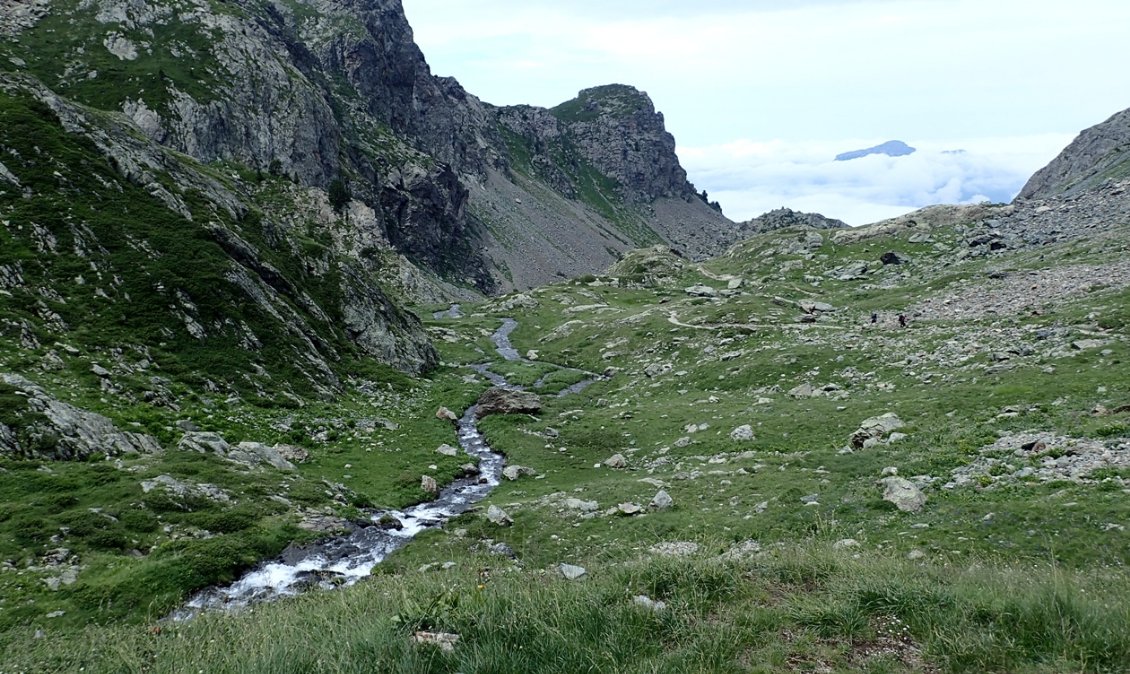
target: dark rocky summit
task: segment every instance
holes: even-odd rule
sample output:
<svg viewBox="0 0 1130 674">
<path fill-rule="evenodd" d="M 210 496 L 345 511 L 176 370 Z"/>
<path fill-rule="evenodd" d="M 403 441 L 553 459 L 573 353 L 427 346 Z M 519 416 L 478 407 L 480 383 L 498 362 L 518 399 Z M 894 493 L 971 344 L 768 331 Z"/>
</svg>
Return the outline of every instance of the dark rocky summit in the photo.
<svg viewBox="0 0 1130 674">
<path fill-rule="evenodd" d="M 1107 181 L 1115 182 L 1130 177 L 1130 109 L 1118 113 L 1102 123 L 1085 130 L 1049 164 L 1032 176 L 1019 193 L 1018 200 L 1044 199 L 1060 195 L 1071 196 L 1102 186 Z"/>
</svg>

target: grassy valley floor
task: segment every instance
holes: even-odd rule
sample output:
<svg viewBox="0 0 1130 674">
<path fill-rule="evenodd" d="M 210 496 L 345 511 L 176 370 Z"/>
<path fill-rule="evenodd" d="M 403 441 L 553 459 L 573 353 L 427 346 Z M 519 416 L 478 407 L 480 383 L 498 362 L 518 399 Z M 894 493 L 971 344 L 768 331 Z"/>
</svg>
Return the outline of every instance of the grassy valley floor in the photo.
<svg viewBox="0 0 1130 674">
<path fill-rule="evenodd" d="M 420 536 L 356 586 L 173 625 L 140 601 L 107 619 L 96 595 L 62 600 L 24 563 L 34 542 L 10 544 L 11 568 L 2 573 L 6 647 L 0 671 L 279 672 L 1120 672 L 1130 663 L 1130 482 L 1130 373 L 1127 366 L 1130 275 L 1125 274 L 1126 227 L 1112 222 L 1106 235 L 993 254 L 971 254 L 965 227 L 911 228 L 872 238 L 797 230 L 763 235 L 702 266 L 657 249 L 632 253 L 606 274 L 506 297 L 427 323 L 445 364 L 427 380 L 347 394 L 342 400 L 277 411 L 250 404 L 225 412 L 225 434 L 286 441 L 282 416 L 312 453 L 288 488 L 339 483 L 355 500 L 331 511 L 419 501 L 420 474 L 451 480 L 460 462 L 434 452 L 454 435 L 433 413 L 440 404 L 459 412 L 489 384 L 466 366 L 483 361 L 518 385 L 543 384 L 541 413 L 489 416 L 480 426 L 493 446 L 526 471 L 499 486 L 480 507 Z M 277 476 L 263 471 L 232 477 L 202 464 L 189 470 L 240 495 L 245 507 L 266 508 Z M 488 338 L 506 316 L 519 320 L 511 339 L 524 360 L 503 363 Z M 30 484 L 42 462 L 5 464 L 5 485 Z M 150 552 L 133 562 L 118 553 L 106 565 L 145 565 L 168 544 L 154 525 Z M 581 376 L 578 369 L 607 375 L 579 394 L 552 395 Z M 161 521 L 211 531 L 215 527 L 169 508 Z M 488 504 L 505 510 L 513 523 L 501 527 L 484 517 Z M 433 634 L 458 635 L 452 649 L 428 642 Z M 173 583 L 162 610 L 192 588 Z M 255 550 L 266 554 L 286 543 L 274 537 Z M 125 485 L 120 468 L 105 471 L 108 483 Z M 24 486 L 5 500 L 36 499 Z M 82 580 L 103 562 L 93 551 Z M 294 524 L 282 504 L 273 517 Z M 56 604 L 64 616 L 43 617 Z"/>
</svg>

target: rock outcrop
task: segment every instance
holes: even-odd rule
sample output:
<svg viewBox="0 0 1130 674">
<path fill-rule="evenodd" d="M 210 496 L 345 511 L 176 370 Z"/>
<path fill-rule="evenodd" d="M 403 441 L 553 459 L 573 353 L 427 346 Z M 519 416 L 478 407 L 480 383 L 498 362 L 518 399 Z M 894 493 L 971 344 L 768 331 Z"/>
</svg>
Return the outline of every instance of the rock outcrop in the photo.
<svg viewBox="0 0 1130 674">
<path fill-rule="evenodd" d="M 738 225 L 744 235 L 750 235 L 794 227 L 800 227 L 818 229 L 846 229 L 850 226 L 840 220 L 829 218 L 817 213 L 808 213 L 800 212 L 787 208 L 780 208 L 765 213 L 757 217 Z"/>
<path fill-rule="evenodd" d="M 107 417 L 58 400 L 36 384 L 19 375 L 2 372 L 0 382 L 26 400 L 26 407 L 22 410 L 8 410 L 14 418 L 7 421 L 18 422 L 17 429 L 0 422 L 0 453 L 25 458 L 56 460 L 84 460 L 95 454 L 110 456 L 122 454 L 152 453 L 162 451 L 159 442 L 149 435 L 121 430 Z"/>
<path fill-rule="evenodd" d="M 1072 196 L 1101 186 L 1109 180 L 1116 181 L 1130 177 L 1130 108 L 1114 115 L 1107 120 L 1083 131 L 1054 160 L 1031 177 L 1019 193 L 1018 200 L 1046 199 L 1057 196 Z"/>
</svg>

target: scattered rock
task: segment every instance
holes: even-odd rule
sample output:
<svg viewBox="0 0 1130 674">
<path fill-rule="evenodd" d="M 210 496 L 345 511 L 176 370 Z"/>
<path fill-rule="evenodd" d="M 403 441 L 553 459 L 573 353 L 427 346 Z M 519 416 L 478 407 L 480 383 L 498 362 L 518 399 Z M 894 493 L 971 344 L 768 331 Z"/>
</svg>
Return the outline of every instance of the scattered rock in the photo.
<svg viewBox="0 0 1130 674">
<path fill-rule="evenodd" d="M 219 433 L 194 431 L 185 433 L 178 443 L 177 448 L 183 451 L 193 451 L 204 454 L 212 453 L 225 458 L 231 447 Z"/>
<path fill-rule="evenodd" d="M 654 600 L 644 595 L 635 595 L 632 600 L 633 604 L 652 611 L 659 612 L 665 610 L 667 606 L 665 602 L 657 600 Z"/>
<path fill-rule="evenodd" d="M 285 444 L 278 444 L 273 447 L 282 458 L 293 463 L 306 463 L 310 457 L 309 451 L 304 448 L 298 446 Z"/>
<path fill-rule="evenodd" d="M 195 497 L 204 498 L 224 504 L 231 504 L 235 502 L 228 493 L 214 485 L 203 483 L 195 484 L 181 481 L 168 475 L 160 475 L 152 480 L 147 480 L 140 483 L 143 493 L 147 493 L 159 488 L 175 497 Z"/>
<path fill-rule="evenodd" d="M 895 413 L 887 413 L 880 416 L 867 419 L 862 422 L 857 430 L 851 435 L 850 442 L 851 446 L 856 449 L 865 449 L 879 443 L 894 430 L 901 428 L 905 425 Z"/>
<path fill-rule="evenodd" d="M 430 494 L 435 494 L 439 492 L 439 487 L 434 477 L 427 475 L 423 475 L 421 478 L 421 489 Z"/>
<path fill-rule="evenodd" d="M 715 288 L 702 284 L 697 284 L 684 289 L 689 296 L 699 297 L 713 298 L 718 296 L 718 292 Z"/>
<path fill-rule="evenodd" d="M 491 554 L 512 559 L 516 559 L 517 555 L 511 547 L 506 542 L 495 542 L 487 549 Z"/>
<path fill-rule="evenodd" d="M 458 449 L 447 444 L 443 444 L 436 449 L 436 453 L 446 456 L 455 457 L 459 455 L 459 451 Z"/>
<path fill-rule="evenodd" d="M 919 512 L 927 501 L 926 496 L 918 487 L 908 480 L 895 476 L 891 476 L 879 480 L 878 484 L 884 487 L 883 499 L 896 505 L 899 510 L 906 512 Z"/>
<path fill-rule="evenodd" d="M 438 633 L 418 631 L 413 634 L 413 642 L 419 645 L 427 645 L 434 646 L 445 652 L 453 652 L 460 639 L 460 635 L 448 633 Z"/>
<path fill-rule="evenodd" d="M 576 580 L 587 574 L 587 571 L 584 567 L 563 563 L 558 566 L 559 571 L 564 578 L 571 581 Z"/>
<path fill-rule="evenodd" d="M 756 555 L 761 552 L 762 548 L 761 544 L 755 540 L 747 540 L 740 543 L 736 543 L 725 553 L 721 555 L 721 559 L 732 560 L 738 560 L 747 559 Z"/>
<path fill-rule="evenodd" d="M 667 509 L 673 506 L 674 502 L 671 496 L 664 490 L 659 490 L 649 504 L 649 507 L 653 509 Z"/>
<path fill-rule="evenodd" d="M 676 542 L 662 542 L 651 546 L 650 551 L 654 554 L 665 556 L 678 557 L 684 557 L 692 555 L 698 552 L 700 546 L 695 542 L 678 541 Z"/>
<path fill-rule="evenodd" d="M 647 366 L 644 370 L 645 375 L 650 378 L 654 378 L 668 374 L 673 370 L 673 365 L 669 363 L 654 363 Z"/>
<path fill-rule="evenodd" d="M 1100 348 L 1106 345 L 1106 341 L 1095 339 L 1074 340 L 1071 344 L 1072 348 L 1079 350 L 1086 350 Z"/>
<path fill-rule="evenodd" d="M 504 468 L 502 472 L 503 476 L 509 480 L 514 481 L 523 476 L 528 476 L 532 477 L 537 475 L 537 471 L 529 467 L 517 465 L 509 465 Z"/>
<path fill-rule="evenodd" d="M 435 416 L 439 419 L 454 422 L 458 422 L 458 416 L 448 408 L 442 406 L 437 409 Z"/>
<path fill-rule="evenodd" d="M 279 470 L 294 471 L 296 467 L 284 458 L 275 447 L 256 442 L 241 442 L 231 450 L 226 458 L 231 461 L 241 463 L 250 466 L 254 466 L 265 463 Z"/>
<path fill-rule="evenodd" d="M 621 514 L 629 516 L 637 514 L 641 512 L 642 508 L 639 504 L 631 502 L 618 504 L 617 509 Z"/>
<path fill-rule="evenodd" d="M 563 506 L 568 509 L 577 510 L 584 512 L 594 512 L 599 508 L 599 504 L 595 501 L 588 501 L 575 498 L 568 498 L 563 501 Z"/>
<path fill-rule="evenodd" d="M 509 526 L 513 523 L 513 519 L 502 509 L 495 505 L 490 505 L 487 511 L 486 517 L 488 521 L 499 526 Z"/>
<path fill-rule="evenodd" d="M 851 549 L 860 547 L 860 543 L 856 539 L 847 538 L 836 541 L 832 546 L 833 550 Z"/>
<path fill-rule="evenodd" d="M 607 459 L 603 463 L 603 465 L 609 468 L 618 469 L 625 469 L 628 465 L 627 461 L 623 455 L 619 453 L 617 453 Z"/>
<path fill-rule="evenodd" d="M 738 427 L 732 430 L 729 437 L 734 441 L 750 441 L 754 440 L 754 434 L 751 425 L 746 424 Z"/>
<path fill-rule="evenodd" d="M 803 383 L 788 391 L 788 395 L 793 398 L 798 399 L 809 398 L 818 396 L 819 394 L 818 390 L 809 383 Z"/>
</svg>

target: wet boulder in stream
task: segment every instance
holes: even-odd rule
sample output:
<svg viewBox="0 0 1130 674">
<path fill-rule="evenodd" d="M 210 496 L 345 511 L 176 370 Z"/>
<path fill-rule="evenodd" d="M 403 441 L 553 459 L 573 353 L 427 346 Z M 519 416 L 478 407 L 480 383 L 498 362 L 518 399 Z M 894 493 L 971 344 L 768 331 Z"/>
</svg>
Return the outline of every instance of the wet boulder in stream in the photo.
<svg viewBox="0 0 1130 674">
<path fill-rule="evenodd" d="M 492 414 L 500 414 L 523 413 L 535 414 L 541 411 L 541 402 L 538 395 L 530 392 L 511 390 L 500 387 L 492 387 L 482 394 L 477 403 L 478 407 L 476 415 L 479 419 Z"/>
</svg>

